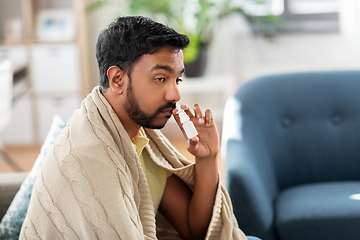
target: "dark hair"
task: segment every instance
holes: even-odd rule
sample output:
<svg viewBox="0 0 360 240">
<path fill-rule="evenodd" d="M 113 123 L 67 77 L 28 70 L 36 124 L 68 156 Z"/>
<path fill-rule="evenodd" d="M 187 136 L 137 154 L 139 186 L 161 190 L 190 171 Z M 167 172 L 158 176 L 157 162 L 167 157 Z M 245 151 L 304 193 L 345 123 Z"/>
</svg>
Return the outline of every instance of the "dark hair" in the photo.
<svg viewBox="0 0 360 240">
<path fill-rule="evenodd" d="M 112 66 L 117 66 L 131 74 L 132 64 L 144 54 L 151 54 L 164 47 L 172 47 L 177 50 L 184 49 L 189 43 L 189 39 L 186 35 L 180 34 L 174 30 L 160 23 L 155 22 L 148 18 L 140 16 L 127 16 L 118 18 L 100 33 L 96 46 L 96 56 L 100 73 L 100 79 L 99 83 L 101 92 L 106 91 L 109 86 L 109 81 L 107 75 L 107 70 Z"/>
</svg>

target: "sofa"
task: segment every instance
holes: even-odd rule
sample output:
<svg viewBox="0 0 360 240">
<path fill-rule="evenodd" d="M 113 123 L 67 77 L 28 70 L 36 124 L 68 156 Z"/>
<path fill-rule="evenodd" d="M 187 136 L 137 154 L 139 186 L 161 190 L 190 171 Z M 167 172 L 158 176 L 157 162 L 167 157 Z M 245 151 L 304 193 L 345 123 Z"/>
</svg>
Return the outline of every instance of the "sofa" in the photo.
<svg viewBox="0 0 360 240">
<path fill-rule="evenodd" d="M 27 176 L 29 172 L 16 172 L 12 173 L 0 173 L 0 220 L 2 219 L 8 209 L 16 194 L 19 190 L 21 185 Z"/>
<path fill-rule="evenodd" d="M 234 212 L 240 227 L 246 234 L 256 236 L 266 240 L 326 240 L 337 239 L 360 240 L 360 71 L 346 71 L 298 72 L 262 76 L 245 82 L 227 102 L 224 111 L 222 138 L 222 149 L 225 167 L 225 180 L 234 208 Z"/>
</svg>

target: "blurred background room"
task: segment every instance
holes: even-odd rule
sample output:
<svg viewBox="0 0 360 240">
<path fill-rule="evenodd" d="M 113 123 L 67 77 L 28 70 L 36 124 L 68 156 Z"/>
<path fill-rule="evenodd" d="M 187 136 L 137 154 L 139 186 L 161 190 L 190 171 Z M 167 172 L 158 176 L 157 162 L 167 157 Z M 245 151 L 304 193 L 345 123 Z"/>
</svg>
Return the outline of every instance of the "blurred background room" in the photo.
<svg viewBox="0 0 360 240">
<path fill-rule="evenodd" d="M 99 32 L 103 29 L 118 15 L 147 15 L 189 35 L 192 41 L 191 47 L 185 54 L 188 71 L 179 87 L 182 94 L 181 103 L 191 104 L 198 103 L 204 108 L 209 108 L 213 110 L 217 126 L 221 134 L 223 110 L 226 99 L 230 96 L 245 82 L 255 77 L 268 74 L 310 71 L 339 70 L 360 70 L 360 0 L 266 0 L 262 2 L 249 0 L 103 0 L 0 0 L 0 139 L 1 145 L 0 172 L 29 171 L 37 156 L 50 128 L 54 115 L 58 115 L 65 121 L 69 120 L 74 110 L 78 109 L 82 100 L 98 83 L 98 73 L 95 55 L 95 46 Z M 182 153 L 191 158 L 186 152 L 186 142 L 172 119 L 163 131 Z M 192 68 L 191 61 L 196 62 L 200 55 L 204 56 L 205 62 Z M 204 72 L 190 74 L 190 68 L 200 69 L 201 65 Z M 8 73 L 1 74 L 4 68 L 9 68 Z"/>
</svg>

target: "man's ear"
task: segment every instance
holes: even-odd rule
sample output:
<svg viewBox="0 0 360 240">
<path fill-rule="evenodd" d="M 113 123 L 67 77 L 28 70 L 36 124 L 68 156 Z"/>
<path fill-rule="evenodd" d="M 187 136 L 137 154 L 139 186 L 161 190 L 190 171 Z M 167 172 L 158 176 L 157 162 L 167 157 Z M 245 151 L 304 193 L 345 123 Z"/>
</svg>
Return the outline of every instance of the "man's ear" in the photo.
<svg viewBox="0 0 360 240">
<path fill-rule="evenodd" d="M 120 95 L 124 92 L 124 77 L 126 73 L 120 67 L 116 66 L 111 66 L 107 71 L 107 76 L 109 80 L 109 86 L 115 94 Z"/>
</svg>

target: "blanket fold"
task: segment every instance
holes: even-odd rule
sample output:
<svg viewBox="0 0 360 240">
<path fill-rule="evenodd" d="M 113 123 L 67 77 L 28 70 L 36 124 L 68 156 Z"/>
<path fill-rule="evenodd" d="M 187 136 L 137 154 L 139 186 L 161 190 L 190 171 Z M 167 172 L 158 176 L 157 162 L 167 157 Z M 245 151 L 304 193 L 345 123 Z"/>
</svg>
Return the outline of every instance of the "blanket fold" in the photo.
<svg viewBox="0 0 360 240">
<path fill-rule="evenodd" d="M 180 239 L 175 230 L 160 216 L 156 223 L 151 197 L 147 183 L 139 161 L 130 139 L 118 117 L 97 86 L 83 101 L 80 109 L 76 111 L 48 153 L 35 183 L 27 216 L 22 227 L 20 239 L 171 239 Z M 190 186 L 194 186 L 194 178 L 195 164 L 184 158 L 158 130 L 145 129 L 145 133 L 150 140 L 147 149 L 156 163 L 174 173 Z M 209 228 L 206 239 L 247 239 L 238 226 L 232 208 L 230 199 L 225 189 L 219 184 L 213 215 Z"/>
</svg>

